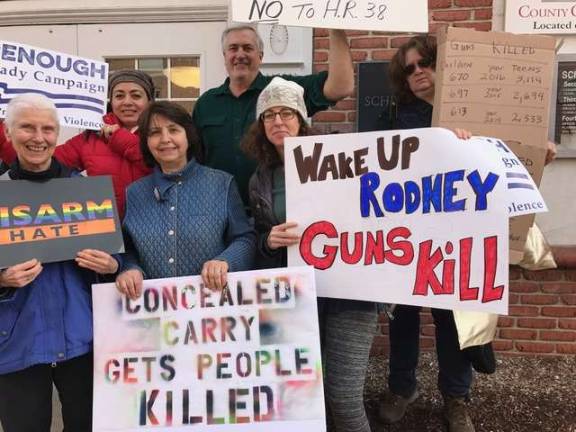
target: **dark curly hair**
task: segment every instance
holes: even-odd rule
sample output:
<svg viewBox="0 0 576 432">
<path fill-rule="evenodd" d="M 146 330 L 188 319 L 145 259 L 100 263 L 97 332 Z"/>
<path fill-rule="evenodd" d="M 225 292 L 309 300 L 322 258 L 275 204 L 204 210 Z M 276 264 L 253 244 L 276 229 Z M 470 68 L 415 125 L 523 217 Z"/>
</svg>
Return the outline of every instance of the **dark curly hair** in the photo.
<svg viewBox="0 0 576 432">
<path fill-rule="evenodd" d="M 241 143 L 241 149 L 251 158 L 255 160 L 259 163 L 269 167 L 272 166 L 281 165 L 282 161 L 274 145 L 270 142 L 266 136 L 263 121 L 258 118 L 249 128 L 244 137 Z M 312 130 L 298 112 L 297 114 L 300 126 L 297 136 L 304 136 L 313 135 Z"/>
<path fill-rule="evenodd" d="M 142 113 L 139 119 L 139 126 L 140 148 L 145 164 L 151 168 L 159 165 L 153 156 L 148 146 L 148 137 L 153 116 L 161 116 L 179 125 L 185 129 L 188 144 L 187 155 L 187 161 L 194 159 L 202 164 L 203 160 L 203 154 L 202 147 L 191 116 L 183 107 L 173 102 L 162 101 L 151 103 L 147 109 Z"/>
<path fill-rule="evenodd" d="M 407 80 L 405 69 L 406 65 L 405 60 L 406 53 L 411 49 L 416 49 L 419 54 L 424 58 L 431 59 L 433 68 L 435 68 L 437 53 L 437 44 L 435 36 L 427 35 L 419 35 L 413 37 L 400 47 L 392 58 L 389 68 L 390 77 L 398 100 L 402 103 L 408 103 L 413 101 L 416 97 L 410 89 Z"/>
</svg>

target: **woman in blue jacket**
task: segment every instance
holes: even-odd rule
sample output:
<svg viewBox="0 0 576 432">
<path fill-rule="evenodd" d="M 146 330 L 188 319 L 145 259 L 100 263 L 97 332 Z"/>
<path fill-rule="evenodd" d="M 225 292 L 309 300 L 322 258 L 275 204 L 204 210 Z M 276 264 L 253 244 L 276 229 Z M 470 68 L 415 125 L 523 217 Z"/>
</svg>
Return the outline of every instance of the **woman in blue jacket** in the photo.
<svg viewBox="0 0 576 432">
<path fill-rule="evenodd" d="M 227 271 L 250 270 L 253 262 L 255 234 L 249 223 L 236 185 L 232 176 L 224 172 L 203 166 L 197 162 L 201 150 L 191 116 L 179 105 L 167 102 L 154 102 L 140 117 L 140 145 L 144 160 L 153 170 L 152 174 L 137 181 L 128 188 L 126 214 L 123 224 L 127 252 L 122 270 L 116 281 L 119 290 L 133 298 L 140 296 L 143 277 L 151 279 L 201 274 L 203 281 L 208 288 L 221 289 L 226 285 Z"/>
<path fill-rule="evenodd" d="M 53 384 L 57 388 L 62 404 L 64 431 L 83 432 L 91 430 L 92 392 L 92 321 L 90 284 L 95 282 L 95 272 L 103 274 L 115 273 L 118 267 L 116 259 L 104 252 L 96 250 L 84 250 L 78 253 L 75 260 L 44 264 L 34 259 L 0 270 L 0 421 L 5 432 L 50 432 Z M 43 96 L 28 94 L 16 97 L 8 104 L 6 114 L 7 135 L 12 141 L 18 157 L 1 180 L 26 180 L 34 182 L 45 182 L 51 179 L 73 176 L 73 172 L 52 158 L 58 137 L 59 125 L 56 110 L 52 102 Z"/>
</svg>

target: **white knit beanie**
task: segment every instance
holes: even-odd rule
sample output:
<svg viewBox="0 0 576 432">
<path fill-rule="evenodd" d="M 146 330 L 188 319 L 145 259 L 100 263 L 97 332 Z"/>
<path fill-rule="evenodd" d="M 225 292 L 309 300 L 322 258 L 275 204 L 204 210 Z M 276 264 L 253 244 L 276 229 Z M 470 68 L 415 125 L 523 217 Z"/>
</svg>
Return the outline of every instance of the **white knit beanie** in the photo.
<svg viewBox="0 0 576 432">
<path fill-rule="evenodd" d="M 298 84 L 294 82 L 286 80 L 280 77 L 274 77 L 270 83 L 261 92 L 257 101 L 256 112 L 256 117 L 259 118 L 262 113 L 268 109 L 274 107 L 287 107 L 299 112 L 303 119 L 308 119 L 307 111 L 304 100 L 304 89 Z"/>
</svg>

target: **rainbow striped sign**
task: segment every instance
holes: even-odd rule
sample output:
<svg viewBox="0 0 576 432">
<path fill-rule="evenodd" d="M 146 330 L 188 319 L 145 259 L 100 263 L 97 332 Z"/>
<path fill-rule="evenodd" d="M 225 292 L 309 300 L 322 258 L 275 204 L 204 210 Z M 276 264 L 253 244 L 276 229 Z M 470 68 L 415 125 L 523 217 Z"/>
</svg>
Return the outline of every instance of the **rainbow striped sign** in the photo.
<svg viewBox="0 0 576 432">
<path fill-rule="evenodd" d="M 95 248 L 111 253 L 123 252 L 123 244 L 119 221 L 110 177 L 78 177 L 54 179 L 44 183 L 33 182 L 22 180 L 0 181 L 0 267 L 7 267 L 34 258 L 44 263 L 73 259 L 77 252 L 86 248 Z"/>
</svg>

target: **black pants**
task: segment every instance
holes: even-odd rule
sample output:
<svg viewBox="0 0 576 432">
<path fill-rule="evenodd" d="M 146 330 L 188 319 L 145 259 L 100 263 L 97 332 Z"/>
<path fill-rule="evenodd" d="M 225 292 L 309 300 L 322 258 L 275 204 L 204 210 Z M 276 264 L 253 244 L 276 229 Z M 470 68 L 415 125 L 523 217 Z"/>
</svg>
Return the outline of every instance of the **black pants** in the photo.
<svg viewBox="0 0 576 432">
<path fill-rule="evenodd" d="M 90 432 L 92 428 L 92 387 L 93 359 L 91 353 L 70 360 L 58 363 L 53 366 L 49 364 L 36 365 L 17 372 L 0 375 L 0 420 L 5 432 L 50 432 L 52 409 L 52 388 L 56 386 L 62 405 L 62 413 L 64 425 L 64 432 Z"/>
<path fill-rule="evenodd" d="M 398 305 L 394 311 L 394 318 L 390 323 L 390 373 L 388 381 L 391 392 L 406 398 L 413 394 L 416 388 L 416 369 L 418 364 L 420 331 L 420 307 L 402 305 Z M 439 367 L 438 384 L 439 389 L 444 397 L 466 397 L 469 393 L 473 377 L 471 362 L 460 349 L 457 332 L 452 310 L 431 309 L 436 329 L 436 348 Z"/>
</svg>

